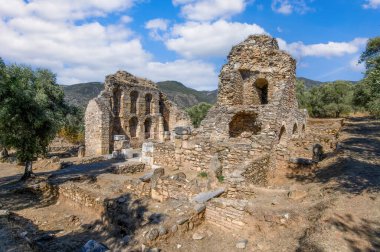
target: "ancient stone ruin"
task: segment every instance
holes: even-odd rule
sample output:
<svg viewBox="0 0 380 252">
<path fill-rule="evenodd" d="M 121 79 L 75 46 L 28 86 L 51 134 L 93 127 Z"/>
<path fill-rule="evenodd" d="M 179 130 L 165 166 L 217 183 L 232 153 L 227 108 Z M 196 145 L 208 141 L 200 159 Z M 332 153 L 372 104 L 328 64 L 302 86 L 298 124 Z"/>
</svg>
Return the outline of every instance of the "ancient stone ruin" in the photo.
<svg viewBox="0 0 380 252">
<path fill-rule="evenodd" d="M 248 37 L 245 41 L 233 47 L 228 57 L 228 63 L 223 66 L 220 76 L 217 104 L 211 109 L 199 128 L 186 135 L 177 135 L 175 141 L 161 144 L 155 144 L 153 152 L 153 159 L 155 164 L 182 169 L 195 169 L 199 171 L 213 171 L 217 177 L 232 183 L 245 182 L 257 184 L 266 184 L 270 178 L 274 176 L 273 171 L 288 159 L 289 154 L 287 146 L 291 138 L 301 138 L 306 126 L 307 112 L 298 108 L 295 91 L 295 79 L 296 61 L 288 54 L 280 50 L 276 40 L 266 35 Z M 171 153 L 169 159 L 167 153 Z"/>
<path fill-rule="evenodd" d="M 170 133 L 175 127 L 189 124 L 189 119 L 186 113 L 180 110 L 159 91 L 155 83 L 145 79 L 138 78 L 124 71 L 120 71 L 115 74 L 107 76 L 105 82 L 105 90 L 96 98 L 90 101 L 86 110 L 85 119 L 85 124 L 86 130 L 85 135 L 87 156 L 98 155 L 103 155 L 131 147 L 140 147 L 144 141 L 150 141 L 155 140 L 163 142 L 171 139 Z"/>
<path fill-rule="evenodd" d="M 149 148 L 143 148 L 142 156 L 150 157 L 149 164 L 174 169 L 186 169 L 211 172 L 216 179 L 232 183 L 266 184 L 275 175 L 274 171 L 289 159 L 288 144 L 291 139 L 302 137 L 306 126 L 307 112 L 298 108 L 295 91 L 295 78 L 296 62 L 289 54 L 280 50 L 275 39 L 265 35 L 249 36 L 244 42 L 233 47 L 228 57 L 228 63 L 223 66 L 220 76 L 217 104 L 212 108 L 198 129 L 192 129 L 187 115 L 166 99 L 153 82 L 135 77 L 125 72 L 120 72 L 106 77 L 105 90 L 100 95 L 89 103 L 86 113 L 86 155 L 108 154 L 116 150 L 122 150 L 131 147 L 139 147 L 145 142 Z"/>
</svg>

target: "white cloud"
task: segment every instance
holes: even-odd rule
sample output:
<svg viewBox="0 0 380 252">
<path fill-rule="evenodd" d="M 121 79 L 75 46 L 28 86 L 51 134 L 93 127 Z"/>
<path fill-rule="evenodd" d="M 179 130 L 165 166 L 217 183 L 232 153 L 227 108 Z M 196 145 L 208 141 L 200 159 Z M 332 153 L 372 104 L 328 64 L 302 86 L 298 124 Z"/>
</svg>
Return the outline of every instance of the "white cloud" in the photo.
<svg viewBox="0 0 380 252">
<path fill-rule="evenodd" d="M 208 21 L 215 20 L 221 18 L 228 18 L 236 14 L 243 12 L 247 4 L 247 0 L 197 0 L 193 1 L 189 0 L 174 0 L 173 3 L 175 5 L 181 5 L 181 14 L 187 19 L 197 21 Z"/>
<path fill-rule="evenodd" d="M 104 25 L 96 21 L 88 22 L 84 18 L 80 25 L 75 24 L 76 15 L 72 15 L 67 19 L 47 19 L 45 14 L 38 15 L 28 10 L 28 3 L 14 1 L 21 6 L 18 11 L 14 11 L 10 8 L 5 8 L 6 4 L 0 3 L 0 11 L 2 15 L 0 19 L 0 56 L 10 62 L 16 62 L 50 69 L 57 74 L 57 82 L 63 84 L 70 84 L 91 81 L 103 81 L 105 76 L 118 70 L 124 70 L 143 77 L 148 77 L 155 81 L 160 81 L 170 79 L 182 81 L 195 88 L 208 89 L 216 88 L 217 82 L 217 75 L 213 65 L 200 61 L 180 60 L 162 63 L 152 60 L 152 56 L 143 47 L 139 38 L 135 36 L 134 32 L 127 28 L 126 24 L 133 20 L 128 16 L 122 16 L 117 23 Z M 148 23 L 147 27 L 165 31 L 168 27 L 167 24 L 156 20 Z M 87 11 L 76 9 L 76 13 Z M 104 7 L 104 14 L 109 8 Z M 32 1 L 40 4 L 43 1 Z"/>
<path fill-rule="evenodd" d="M 224 20 L 220 20 L 213 23 L 208 23 L 188 22 L 183 24 L 179 24 L 174 26 L 170 35 L 171 37 L 165 41 L 167 48 L 174 51 L 187 58 L 214 56 L 226 56 L 232 46 L 242 41 L 251 34 L 262 34 L 266 31 L 261 27 L 255 24 L 250 24 L 234 22 L 228 22 Z"/>
<path fill-rule="evenodd" d="M 367 3 L 363 4 L 363 8 L 368 9 L 375 9 L 380 8 L 380 0 L 366 0 L 366 2 Z"/>
<path fill-rule="evenodd" d="M 312 10 L 307 4 L 304 0 L 272 0 L 272 4 L 271 6 L 273 11 L 286 15 L 293 14 L 291 13 L 296 12 L 300 14 L 303 14 Z"/>
<path fill-rule="evenodd" d="M 159 40 L 163 40 L 163 36 L 160 33 L 168 30 L 169 21 L 165 19 L 163 19 L 157 18 L 159 19 L 154 19 L 149 21 L 145 24 L 145 28 L 149 30 L 151 30 L 150 31 L 149 35 L 154 39 Z"/>
<path fill-rule="evenodd" d="M 349 66 L 350 64 L 350 69 L 356 72 L 364 72 L 365 70 L 365 64 L 363 63 L 359 63 L 359 60 L 360 56 L 358 55 L 351 59 Z"/>
<path fill-rule="evenodd" d="M 357 53 L 366 43 L 367 39 L 363 38 L 357 38 L 349 42 L 333 42 L 314 44 L 306 45 L 302 42 L 296 42 L 288 44 L 283 39 L 277 39 L 279 44 L 280 48 L 291 53 L 294 57 L 298 59 L 304 57 L 310 56 L 319 57 L 324 57 L 326 58 L 343 56 L 344 55 Z"/>
<path fill-rule="evenodd" d="M 152 62 L 148 63 L 147 68 L 140 73 L 156 81 L 175 80 L 183 83 L 196 89 L 201 90 L 212 90 L 217 88 L 218 78 L 214 65 L 199 61 L 178 60 L 176 61 L 163 63 L 157 62 Z"/>
</svg>

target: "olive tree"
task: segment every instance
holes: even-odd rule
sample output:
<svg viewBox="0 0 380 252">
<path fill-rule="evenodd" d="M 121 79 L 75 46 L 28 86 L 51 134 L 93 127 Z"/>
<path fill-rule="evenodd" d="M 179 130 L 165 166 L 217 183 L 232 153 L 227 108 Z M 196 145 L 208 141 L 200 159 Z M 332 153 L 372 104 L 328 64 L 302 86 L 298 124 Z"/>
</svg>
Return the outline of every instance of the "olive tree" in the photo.
<svg viewBox="0 0 380 252">
<path fill-rule="evenodd" d="M 0 141 L 4 146 L 16 150 L 16 155 L 19 161 L 25 163 L 25 171 L 22 179 L 24 180 L 32 176 L 32 162 L 36 159 L 38 155 L 43 155 L 47 153 L 47 148 L 50 142 L 55 136 L 61 126 L 64 116 L 66 108 L 63 91 L 56 83 L 55 75 L 48 70 L 42 69 L 34 70 L 27 66 L 15 65 L 6 65 L 0 58 Z"/>
</svg>

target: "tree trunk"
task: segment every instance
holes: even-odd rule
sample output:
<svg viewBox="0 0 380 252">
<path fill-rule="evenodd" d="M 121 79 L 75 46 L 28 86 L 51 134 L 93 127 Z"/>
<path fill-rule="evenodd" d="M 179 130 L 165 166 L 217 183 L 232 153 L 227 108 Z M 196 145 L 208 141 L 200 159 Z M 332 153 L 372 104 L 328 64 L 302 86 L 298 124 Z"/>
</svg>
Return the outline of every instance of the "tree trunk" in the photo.
<svg viewBox="0 0 380 252">
<path fill-rule="evenodd" d="M 26 161 L 25 164 L 25 169 L 24 174 L 21 179 L 22 180 L 27 180 L 27 179 L 32 177 L 33 174 L 32 169 L 32 161 Z"/>
</svg>

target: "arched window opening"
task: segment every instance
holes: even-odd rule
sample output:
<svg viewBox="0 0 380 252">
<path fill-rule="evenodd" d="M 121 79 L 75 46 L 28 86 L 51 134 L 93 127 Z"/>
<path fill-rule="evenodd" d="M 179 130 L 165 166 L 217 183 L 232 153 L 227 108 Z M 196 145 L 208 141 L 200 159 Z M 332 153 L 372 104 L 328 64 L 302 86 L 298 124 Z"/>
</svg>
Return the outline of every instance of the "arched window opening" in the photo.
<svg viewBox="0 0 380 252">
<path fill-rule="evenodd" d="M 165 105 L 165 104 L 163 100 L 162 94 L 160 94 L 159 107 L 159 112 L 163 118 L 163 121 L 164 131 L 169 131 L 169 124 L 170 112 Z"/>
<path fill-rule="evenodd" d="M 136 117 L 134 117 L 130 119 L 129 122 L 130 137 L 132 138 L 137 136 L 138 120 Z"/>
<path fill-rule="evenodd" d="M 112 110 L 115 117 L 118 117 L 120 112 L 120 107 L 122 92 L 119 88 L 117 88 L 113 91 L 112 106 Z"/>
<path fill-rule="evenodd" d="M 267 80 L 263 78 L 260 78 L 256 80 L 255 85 L 256 88 L 260 99 L 261 104 L 268 104 L 268 82 Z"/>
<path fill-rule="evenodd" d="M 147 139 L 151 138 L 151 130 L 152 122 L 150 118 L 147 118 L 144 123 L 145 135 L 145 139 Z"/>
<path fill-rule="evenodd" d="M 245 136 L 254 135 L 258 134 L 261 130 L 261 125 L 256 121 L 257 116 L 255 113 L 251 112 L 239 112 L 234 116 L 229 124 L 229 136 L 232 138 L 241 137 L 245 135 Z"/>
<path fill-rule="evenodd" d="M 130 113 L 132 114 L 136 114 L 137 110 L 137 104 L 138 96 L 138 92 L 136 91 L 132 91 L 130 94 L 131 101 L 130 108 Z"/>
<path fill-rule="evenodd" d="M 284 144 L 286 141 L 287 136 L 286 135 L 286 130 L 285 126 L 282 126 L 280 130 L 279 139 L 279 144 Z"/>
<path fill-rule="evenodd" d="M 145 101 L 146 115 L 152 114 L 151 113 L 151 107 L 152 95 L 150 94 L 146 94 L 145 97 Z"/>
<path fill-rule="evenodd" d="M 292 134 L 294 135 L 298 134 L 298 126 L 296 122 L 293 127 Z"/>
</svg>

